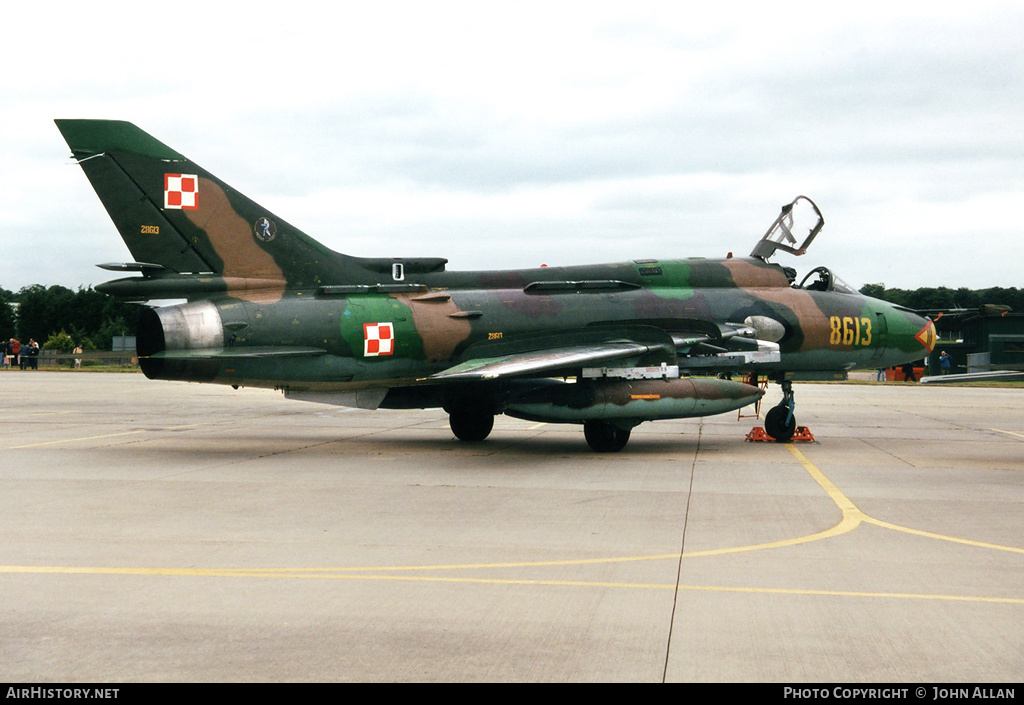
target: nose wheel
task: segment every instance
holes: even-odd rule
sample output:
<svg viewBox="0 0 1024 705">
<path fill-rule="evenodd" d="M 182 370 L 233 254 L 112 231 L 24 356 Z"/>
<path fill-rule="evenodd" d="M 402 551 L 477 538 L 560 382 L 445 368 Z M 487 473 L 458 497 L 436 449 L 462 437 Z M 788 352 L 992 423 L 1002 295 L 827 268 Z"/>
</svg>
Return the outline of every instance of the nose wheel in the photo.
<svg viewBox="0 0 1024 705">
<path fill-rule="evenodd" d="M 781 404 L 774 407 L 768 411 L 765 417 L 765 432 L 778 442 L 787 442 L 791 440 L 796 429 L 796 422 L 790 410 L 787 406 Z"/>
<path fill-rule="evenodd" d="M 782 381 L 783 397 L 781 402 L 766 413 L 765 420 L 765 432 L 778 442 L 788 442 L 792 439 L 797 427 L 793 411 L 795 407 L 794 395 L 791 381 Z"/>
</svg>

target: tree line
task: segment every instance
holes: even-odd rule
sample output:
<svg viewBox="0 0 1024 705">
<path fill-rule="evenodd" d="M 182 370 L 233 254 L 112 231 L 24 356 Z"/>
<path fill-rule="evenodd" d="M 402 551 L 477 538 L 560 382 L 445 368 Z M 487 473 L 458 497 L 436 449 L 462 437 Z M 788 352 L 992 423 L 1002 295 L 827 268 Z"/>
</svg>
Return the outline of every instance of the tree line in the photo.
<svg viewBox="0 0 1024 705">
<path fill-rule="evenodd" d="M 33 338 L 44 348 L 67 352 L 80 345 L 87 350 L 111 350 L 113 336 L 134 336 L 142 306 L 123 302 L 89 287 L 76 290 L 57 285 L 46 287 L 37 284 L 25 287 L 15 292 L 0 287 L 0 340 L 5 342 L 13 337 L 24 343 Z"/>
<path fill-rule="evenodd" d="M 944 310 L 960 308 L 973 309 L 986 304 L 992 304 L 1008 306 L 1015 312 L 1024 312 L 1024 289 L 995 287 L 975 290 L 966 288 L 928 287 L 913 289 L 887 288 L 884 283 L 864 285 L 859 291 L 864 295 L 879 299 L 917 311 Z"/>
</svg>

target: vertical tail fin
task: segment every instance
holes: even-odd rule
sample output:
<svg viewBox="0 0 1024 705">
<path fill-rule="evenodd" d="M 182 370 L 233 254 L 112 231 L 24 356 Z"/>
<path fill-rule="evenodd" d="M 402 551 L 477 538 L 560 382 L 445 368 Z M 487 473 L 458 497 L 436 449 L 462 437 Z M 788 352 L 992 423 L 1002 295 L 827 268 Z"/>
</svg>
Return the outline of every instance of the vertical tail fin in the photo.
<svg viewBox="0 0 1024 705">
<path fill-rule="evenodd" d="M 57 125 L 136 261 L 151 266 L 148 271 L 163 269 L 178 273 L 209 273 L 227 278 L 278 280 L 293 285 L 311 285 L 343 275 L 345 256 L 333 252 L 230 187 L 176 151 L 129 122 L 103 120 L 55 120 Z"/>
</svg>

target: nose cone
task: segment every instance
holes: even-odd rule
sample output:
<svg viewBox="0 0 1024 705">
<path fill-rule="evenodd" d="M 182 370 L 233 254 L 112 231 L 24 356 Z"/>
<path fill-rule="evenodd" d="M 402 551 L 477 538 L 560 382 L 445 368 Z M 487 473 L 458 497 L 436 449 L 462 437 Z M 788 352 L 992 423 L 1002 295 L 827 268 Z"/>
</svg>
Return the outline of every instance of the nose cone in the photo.
<svg viewBox="0 0 1024 705">
<path fill-rule="evenodd" d="M 877 330 L 883 332 L 873 338 L 881 349 L 877 350 L 871 364 L 881 367 L 899 365 L 919 361 L 928 356 L 937 346 L 937 332 L 933 322 L 909 309 L 883 302 L 877 302 L 881 308 Z"/>
<path fill-rule="evenodd" d="M 925 349 L 928 355 L 934 350 L 937 339 L 937 333 L 933 321 L 926 319 L 926 323 L 914 337 Z"/>
</svg>

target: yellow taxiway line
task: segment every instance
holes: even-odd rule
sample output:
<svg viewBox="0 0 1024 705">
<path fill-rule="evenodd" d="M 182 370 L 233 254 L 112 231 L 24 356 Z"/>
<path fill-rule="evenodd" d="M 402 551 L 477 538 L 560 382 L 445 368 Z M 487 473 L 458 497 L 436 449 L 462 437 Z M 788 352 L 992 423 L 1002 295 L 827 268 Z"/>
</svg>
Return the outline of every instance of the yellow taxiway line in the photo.
<svg viewBox="0 0 1024 705">
<path fill-rule="evenodd" d="M 743 593 L 955 601 L 1012 604 L 1024 604 L 1024 598 L 823 590 L 593 581 L 495 578 L 415 575 L 410 573 L 499 569 L 624 563 L 646 561 L 690 559 L 793 546 L 832 538 L 852 531 L 862 524 L 871 524 L 881 528 L 981 548 L 1024 554 L 1024 549 L 964 539 L 905 527 L 876 519 L 864 513 L 793 444 L 787 444 L 787 449 L 843 513 L 841 520 L 829 529 L 805 536 L 746 546 L 691 552 L 592 559 L 425 565 L 315 568 L 173 568 L 50 566 L 0 566 L 0 574 L 32 574 L 213 577 L 404 581 L 549 586 L 574 586 L 669 590 L 729 592 Z"/>
</svg>

